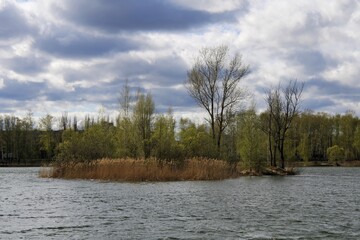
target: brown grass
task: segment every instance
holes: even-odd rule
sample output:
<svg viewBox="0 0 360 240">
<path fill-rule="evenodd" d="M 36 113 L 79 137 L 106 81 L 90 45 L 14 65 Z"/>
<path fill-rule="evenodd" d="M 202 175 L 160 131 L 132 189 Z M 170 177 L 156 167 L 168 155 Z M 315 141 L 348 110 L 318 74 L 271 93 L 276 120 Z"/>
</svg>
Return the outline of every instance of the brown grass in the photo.
<svg viewBox="0 0 360 240">
<path fill-rule="evenodd" d="M 218 180 L 237 177 L 241 175 L 239 170 L 235 167 L 231 168 L 227 162 L 213 159 L 193 158 L 184 161 L 183 165 L 177 165 L 173 163 L 166 163 L 158 161 L 155 159 L 142 160 L 144 159 L 103 159 L 95 161 L 90 164 L 80 163 L 69 163 L 55 166 L 51 168 L 43 168 L 40 172 L 40 177 L 46 177 L 70 179 L 93 179 L 115 181 L 128 181 L 132 182 L 149 181 L 169 181 L 192 180 Z"/>
</svg>

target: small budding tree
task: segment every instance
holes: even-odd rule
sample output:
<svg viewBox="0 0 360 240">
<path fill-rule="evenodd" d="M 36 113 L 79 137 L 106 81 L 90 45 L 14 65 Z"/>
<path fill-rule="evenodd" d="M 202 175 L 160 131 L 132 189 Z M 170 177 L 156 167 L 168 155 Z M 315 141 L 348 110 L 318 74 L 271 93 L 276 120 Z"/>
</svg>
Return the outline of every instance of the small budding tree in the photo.
<svg viewBox="0 0 360 240">
<path fill-rule="evenodd" d="M 151 139 L 153 128 L 154 117 L 155 107 L 154 102 L 151 95 L 149 94 L 146 95 L 138 92 L 137 101 L 135 105 L 133 111 L 134 122 L 139 134 L 141 143 L 141 148 L 145 159 L 150 157 L 152 148 L 151 143 Z"/>
<path fill-rule="evenodd" d="M 240 101 L 244 99 L 245 95 L 243 91 L 239 87 L 240 82 L 249 72 L 249 67 L 243 64 L 241 54 L 236 54 L 232 57 L 230 56 L 228 47 L 224 46 L 219 46 L 212 48 L 205 48 L 201 50 L 197 59 L 192 68 L 188 71 L 187 76 L 186 86 L 190 95 L 201 107 L 205 109 L 208 115 L 207 121 L 210 122 L 212 138 L 217 147 L 218 155 L 220 152 L 221 142 L 223 133 L 235 115 Z"/>
<path fill-rule="evenodd" d="M 48 114 L 47 115 L 41 118 L 39 124 L 41 130 L 40 140 L 41 150 L 45 151 L 47 160 L 50 160 L 53 154 L 53 151 L 55 147 L 55 141 L 53 135 L 52 126 L 54 121 L 54 117 L 52 115 Z"/>
<path fill-rule="evenodd" d="M 333 146 L 328 148 L 327 151 L 327 156 L 329 161 L 333 163 L 337 163 L 339 161 L 343 161 L 345 158 L 345 153 L 344 149 L 338 146 L 339 145 L 335 145 Z"/>
<path fill-rule="evenodd" d="M 239 121 L 238 125 L 239 129 L 238 132 L 238 147 L 239 151 L 243 165 L 247 169 L 260 173 L 264 167 L 266 162 L 266 154 L 263 153 L 267 151 L 263 139 L 264 134 L 259 127 L 260 123 L 259 124 L 260 120 L 256 113 L 254 104 L 250 109 L 243 113 Z"/>
</svg>

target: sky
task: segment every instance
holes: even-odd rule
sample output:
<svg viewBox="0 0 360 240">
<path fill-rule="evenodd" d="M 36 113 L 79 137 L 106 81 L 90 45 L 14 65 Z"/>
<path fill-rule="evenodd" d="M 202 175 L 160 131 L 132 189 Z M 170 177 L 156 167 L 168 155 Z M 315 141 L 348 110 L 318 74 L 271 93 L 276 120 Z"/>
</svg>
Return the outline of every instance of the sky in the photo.
<svg viewBox="0 0 360 240">
<path fill-rule="evenodd" d="M 266 89 L 293 79 L 306 82 L 302 98 L 302 108 L 326 113 L 343 113 L 350 109 L 359 115 L 360 91 L 360 1 L 356 0 L 213 0 L 90 0 L 12 0 L 0 0 L 0 114 L 24 115 L 30 110 L 39 117 L 48 113 L 57 116 L 64 112 L 74 115 L 96 114 L 100 111 L 112 115 L 117 112 L 119 95 L 126 79 L 133 92 L 140 89 L 153 95 L 157 112 L 165 112 L 170 106 L 177 117 L 201 118 L 203 112 L 189 96 L 184 85 L 187 73 L 202 48 L 228 45 L 231 54 L 240 53 L 245 64 L 249 65 L 251 72 L 239 85 L 252 93 L 259 111 L 265 108 L 264 93 Z"/>
</svg>

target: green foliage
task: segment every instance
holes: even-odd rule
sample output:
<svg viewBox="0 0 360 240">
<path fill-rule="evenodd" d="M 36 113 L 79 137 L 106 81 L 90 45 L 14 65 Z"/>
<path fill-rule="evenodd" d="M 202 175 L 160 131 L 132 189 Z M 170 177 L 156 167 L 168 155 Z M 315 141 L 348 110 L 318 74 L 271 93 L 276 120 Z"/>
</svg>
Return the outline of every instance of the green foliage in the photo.
<svg viewBox="0 0 360 240">
<path fill-rule="evenodd" d="M 139 141 L 140 143 L 139 135 L 135 125 L 131 120 L 129 117 L 125 117 L 118 120 L 118 124 L 117 125 L 115 138 L 116 144 L 116 156 L 122 158 L 126 157 L 137 158 L 140 156 L 140 146 Z"/>
<path fill-rule="evenodd" d="M 172 161 L 170 160 L 180 161 L 180 162 L 184 160 L 184 155 L 181 146 L 175 139 L 175 125 L 176 123 L 170 111 L 167 115 L 159 115 L 156 120 L 154 124 L 154 131 L 152 135 L 152 142 L 154 151 L 154 155 L 157 159 L 161 160 Z"/>
<path fill-rule="evenodd" d="M 336 162 L 345 160 L 345 153 L 344 149 L 338 146 L 339 145 L 335 145 L 333 146 L 328 148 L 327 151 L 328 160 L 331 162 L 336 163 Z"/>
<path fill-rule="evenodd" d="M 340 134 L 339 138 L 340 142 L 340 145 L 344 148 L 345 158 L 346 159 L 354 159 L 355 157 L 355 150 L 353 145 L 354 141 L 354 134 L 356 130 L 358 120 L 355 116 L 355 112 L 347 111 L 345 115 L 341 116 L 339 124 Z"/>
<path fill-rule="evenodd" d="M 179 141 L 184 151 L 185 157 L 200 157 L 215 158 L 217 155 L 217 150 L 216 145 L 213 140 L 209 129 L 204 125 L 197 125 L 190 120 L 181 118 L 180 123 Z"/>
<path fill-rule="evenodd" d="M 226 121 L 226 128 L 223 132 L 220 153 L 218 149 L 218 143 L 213 137 L 211 123 L 197 124 L 188 119 L 180 119 L 178 129 L 172 113 L 155 115 L 155 106 L 151 95 L 139 93 L 136 99 L 129 96 L 124 99 L 118 119 L 114 125 L 103 109 L 98 117 L 87 116 L 78 123 L 76 116 L 69 117 L 65 112 L 60 119 L 59 124 L 55 125 L 55 118 L 48 114 L 39 120 L 37 125 L 33 119 L 31 112 L 23 118 L 6 115 L 0 117 L 0 158 L 3 163 L 24 163 L 32 159 L 51 159 L 55 156 L 58 161 L 75 161 L 88 162 L 94 159 L 103 158 L 145 158 L 154 157 L 161 161 L 181 162 L 185 158 L 200 157 L 225 160 L 229 163 L 237 163 L 240 159 L 245 167 L 257 171 L 266 166 L 269 148 L 268 141 L 269 113 L 256 114 L 255 107 L 236 116 L 236 121 Z M 338 114 L 334 116 L 327 114 L 308 111 L 293 117 L 291 125 L 285 135 L 284 154 L 287 163 L 301 159 L 305 161 L 322 160 L 336 161 L 360 159 L 360 120 L 352 111 L 342 115 Z M 279 160 L 279 151 L 272 140 L 271 145 L 275 159 Z M 275 139 L 276 135 L 270 135 L 270 139 Z M 277 123 L 272 120 L 271 128 Z M 56 131 L 52 126 L 60 126 Z"/>
<path fill-rule="evenodd" d="M 111 123 L 105 122 L 101 122 L 93 125 L 89 127 L 86 131 L 82 132 L 75 131 L 70 129 L 63 132 L 63 142 L 58 145 L 57 150 L 57 160 L 62 162 L 71 161 L 89 161 L 104 158 L 109 158 L 114 157 L 114 152 L 115 147 L 114 140 L 114 127 Z"/>
<path fill-rule="evenodd" d="M 358 122 L 354 135 L 354 139 L 353 146 L 357 153 L 357 156 L 360 151 L 360 125 Z"/>
<path fill-rule="evenodd" d="M 263 132 L 260 129 L 260 120 L 256 113 L 254 108 L 245 112 L 239 116 L 238 125 L 239 130 L 238 133 L 238 147 L 243 165 L 245 168 L 259 172 L 263 169 L 266 163 L 266 146 L 263 140 L 266 139 Z"/>
<path fill-rule="evenodd" d="M 82 155 L 84 151 L 83 150 L 84 147 L 83 144 L 84 143 L 80 134 L 80 133 L 71 129 L 66 129 L 68 130 L 63 131 L 62 136 L 63 141 L 57 146 L 56 151 L 57 152 L 56 156 L 56 160 L 59 161 L 63 162 L 68 161 L 83 161 L 86 157 Z"/>
<path fill-rule="evenodd" d="M 55 144 L 56 144 L 53 133 L 52 132 L 52 126 L 54 121 L 54 117 L 49 114 L 47 114 L 47 115 L 40 119 L 40 123 L 39 123 L 41 131 L 40 140 L 41 150 L 45 151 L 47 159 L 51 159 L 54 155 Z"/>
<path fill-rule="evenodd" d="M 34 129 L 34 122 L 30 111 L 23 119 L 13 116 L 0 116 L 0 160 L 3 162 L 20 164 L 21 163 L 25 163 L 32 159 L 39 158 L 40 151 L 38 134 L 36 129 Z"/>
<path fill-rule="evenodd" d="M 141 148 L 144 158 L 149 158 L 151 155 L 151 138 L 153 127 L 153 122 L 155 106 L 151 95 L 149 94 L 145 95 L 141 93 L 138 93 L 137 100 L 134 109 L 133 113 L 134 123 L 137 129 L 141 143 Z"/>
</svg>

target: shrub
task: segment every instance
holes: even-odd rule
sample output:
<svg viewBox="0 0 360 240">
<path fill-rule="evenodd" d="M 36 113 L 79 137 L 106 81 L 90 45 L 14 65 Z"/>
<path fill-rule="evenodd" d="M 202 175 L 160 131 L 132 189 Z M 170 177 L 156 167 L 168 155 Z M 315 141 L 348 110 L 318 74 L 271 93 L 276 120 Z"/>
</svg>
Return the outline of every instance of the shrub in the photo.
<svg viewBox="0 0 360 240">
<path fill-rule="evenodd" d="M 327 151 L 327 156 L 329 161 L 333 163 L 335 163 L 339 161 L 343 161 L 345 158 L 345 153 L 344 149 L 338 146 L 339 145 L 335 145 L 333 146 L 328 148 Z"/>
</svg>

